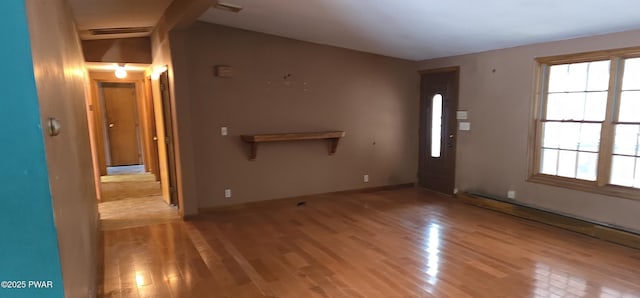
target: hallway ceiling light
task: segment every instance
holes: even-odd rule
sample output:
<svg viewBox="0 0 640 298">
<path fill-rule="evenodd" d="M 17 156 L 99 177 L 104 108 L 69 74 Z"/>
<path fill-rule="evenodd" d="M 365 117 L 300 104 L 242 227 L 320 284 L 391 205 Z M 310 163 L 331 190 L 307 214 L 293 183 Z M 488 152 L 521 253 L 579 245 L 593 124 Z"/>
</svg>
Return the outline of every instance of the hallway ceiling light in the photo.
<svg viewBox="0 0 640 298">
<path fill-rule="evenodd" d="M 227 3 L 222 2 L 218 2 L 214 7 L 217 9 L 218 9 L 230 12 L 236 13 L 240 12 L 243 8 L 243 7 L 238 5 Z"/>
<path fill-rule="evenodd" d="M 123 79 L 127 77 L 127 72 L 125 66 L 125 64 L 120 64 L 116 67 L 115 72 L 115 74 L 116 78 Z"/>
</svg>

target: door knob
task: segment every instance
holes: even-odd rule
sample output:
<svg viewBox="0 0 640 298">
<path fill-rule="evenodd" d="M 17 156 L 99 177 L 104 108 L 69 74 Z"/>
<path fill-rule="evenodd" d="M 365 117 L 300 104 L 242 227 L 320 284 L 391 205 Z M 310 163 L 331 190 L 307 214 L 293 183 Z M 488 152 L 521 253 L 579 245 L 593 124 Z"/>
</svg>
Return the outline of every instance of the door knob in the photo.
<svg viewBox="0 0 640 298">
<path fill-rule="evenodd" d="M 57 136 L 59 135 L 61 130 L 61 126 L 60 121 L 53 117 L 49 117 L 48 120 L 48 131 L 50 136 Z"/>
<path fill-rule="evenodd" d="M 113 128 L 115 125 L 116 124 L 110 123 L 109 126 L 109 128 Z"/>
</svg>

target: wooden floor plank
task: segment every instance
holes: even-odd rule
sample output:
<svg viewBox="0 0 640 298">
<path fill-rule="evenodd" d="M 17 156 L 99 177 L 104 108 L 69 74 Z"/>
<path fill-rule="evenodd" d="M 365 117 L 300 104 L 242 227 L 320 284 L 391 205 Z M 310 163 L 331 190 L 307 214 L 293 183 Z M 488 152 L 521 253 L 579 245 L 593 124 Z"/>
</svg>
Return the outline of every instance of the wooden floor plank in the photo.
<svg viewBox="0 0 640 298">
<path fill-rule="evenodd" d="M 457 297 L 640 297 L 640 251 L 538 223 L 468 205 L 418 189 L 400 189 L 376 192 L 323 195 L 309 198 L 305 206 L 277 203 L 245 208 L 222 210 L 198 217 L 190 222 L 176 222 L 103 232 L 104 247 L 100 297 Z"/>
</svg>

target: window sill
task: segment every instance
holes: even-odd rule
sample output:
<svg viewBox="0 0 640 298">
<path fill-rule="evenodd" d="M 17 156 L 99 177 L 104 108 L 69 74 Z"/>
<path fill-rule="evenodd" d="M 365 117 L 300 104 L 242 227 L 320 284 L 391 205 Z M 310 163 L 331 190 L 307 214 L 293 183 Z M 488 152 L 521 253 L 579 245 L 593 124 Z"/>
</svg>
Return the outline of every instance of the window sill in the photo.
<svg viewBox="0 0 640 298">
<path fill-rule="evenodd" d="M 528 182 L 543 184 L 563 188 L 592 193 L 640 201 L 640 189 L 612 185 L 598 186 L 594 181 L 585 181 L 576 179 L 539 174 L 534 175 L 529 177 Z"/>
</svg>

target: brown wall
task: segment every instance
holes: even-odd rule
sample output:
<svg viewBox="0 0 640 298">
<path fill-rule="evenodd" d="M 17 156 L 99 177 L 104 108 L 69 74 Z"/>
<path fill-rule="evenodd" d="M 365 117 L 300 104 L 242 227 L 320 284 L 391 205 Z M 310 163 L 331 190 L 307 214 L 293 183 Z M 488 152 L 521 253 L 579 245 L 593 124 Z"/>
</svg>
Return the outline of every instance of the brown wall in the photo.
<svg viewBox="0 0 640 298">
<path fill-rule="evenodd" d="M 82 45 L 83 51 L 86 61 L 91 62 L 135 63 L 148 64 L 152 62 L 151 55 L 151 42 L 149 37 L 142 37 L 138 38 L 125 38 L 115 39 L 93 40 L 88 40 L 82 41 Z"/>
<path fill-rule="evenodd" d="M 474 191 L 506 197 L 509 189 L 517 190 L 516 200 L 590 219 L 618 225 L 640 231 L 640 218 L 638 214 L 640 202 L 554 187 L 526 182 L 529 167 L 527 152 L 530 145 L 528 136 L 531 112 L 532 91 L 536 66 L 533 58 L 537 57 L 625 47 L 637 46 L 640 39 L 640 31 L 628 32 L 527 46 L 462 56 L 423 61 L 419 65 L 420 70 L 460 65 L 461 69 L 459 109 L 468 110 L 471 124 L 471 131 L 458 133 L 456 186 L 462 191 Z"/>
<path fill-rule="evenodd" d="M 67 297 L 88 297 L 94 292 L 96 267 L 97 208 L 95 187 L 91 154 L 85 97 L 88 80 L 80 43 L 69 7 L 64 0 L 39 1 L 27 0 L 27 7 L 33 55 L 34 69 L 43 124 L 48 117 L 56 117 L 62 123 L 62 133 L 56 137 L 44 136 L 55 220 L 58 237 L 65 293 Z"/>
<path fill-rule="evenodd" d="M 175 155 L 177 166 L 177 189 L 180 211 L 181 215 L 190 215 L 198 213 L 197 193 L 193 155 L 192 151 L 193 145 L 191 138 L 192 132 L 190 122 L 190 98 L 185 70 L 186 64 L 183 57 L 177 56 L 174 52 L 180 52 L 183 46 L 175 41 L 171 45 L 169 32 L 165 31 L 168 26 L 163 24 L 167 21 L 163 18 L 151 36 L 152 43 L 153 67 L 165 65 L 168 67 L 169 86 L 172 106 L 172 115 Z M 162 117 L 162 109 L 158 79 L 153 79 L 152 83 L 156 113 L 158 136 L 164 136 L 164 128 L 160 121 Z M 159 145 L 159 157 L 163 186 L 168 185 L 167 169 L 168 170 L 166 149 Z M 173 60 L 174 55 L 178 63 L 178 70 L 181 74 L 178 78 L 180 86 L 176 89 L 176 64 Z M 163 193 L 165 196 L 169 189 L 163 188 Z M 179 101 L 175 99 L 179 97 L 185 100 Z"/>
<path fill-rule="evenodd" d="M 190 93 L 177 95 L 178 105 L 187 100 L 190 106 L 188 114 L 179 114 L 179 122 L 190 121 L 191 130 L 180 135 L 190 134 L 194 149 L 196 191 L 200 208 L 301 195 L 404 183 L 415 181 L 417 168 L 418 118 L 418 77 L 414 62 L 369 54 L 204 23 L 197 23 L 182 33 L 171 36 L 174 68 L 178 79 L 178 69 L 186 72 L 181 82 L 176 81 L 177 93 L 185 83 Z M 336 155 L 328 156 L 326 143 L 321 141 L 261 144 L 256 161 L 248 161 L 248 146 L 240 141 L 241 134 L 317 131 L 344 130 L 348 135 L 341 140 Z M 212 76 L 214 65 L 230 65 L 233 69 L 233 78 L 220 78 Z M 233 198 L 224 199 L 224 188 L 232 188 Z M 229 136 L 220 136 L 221 126 L 229 127 Z M 288 87 L 282 78 L 291 73 L 292 84 Z M 370 183 L 363 183 L 363 174 L 370 174 Z M 184 46 L 174 48 L 174 42 Z M 174 57 L 183 57 L 185 61 L 179 61 Z"/>
</svg>

